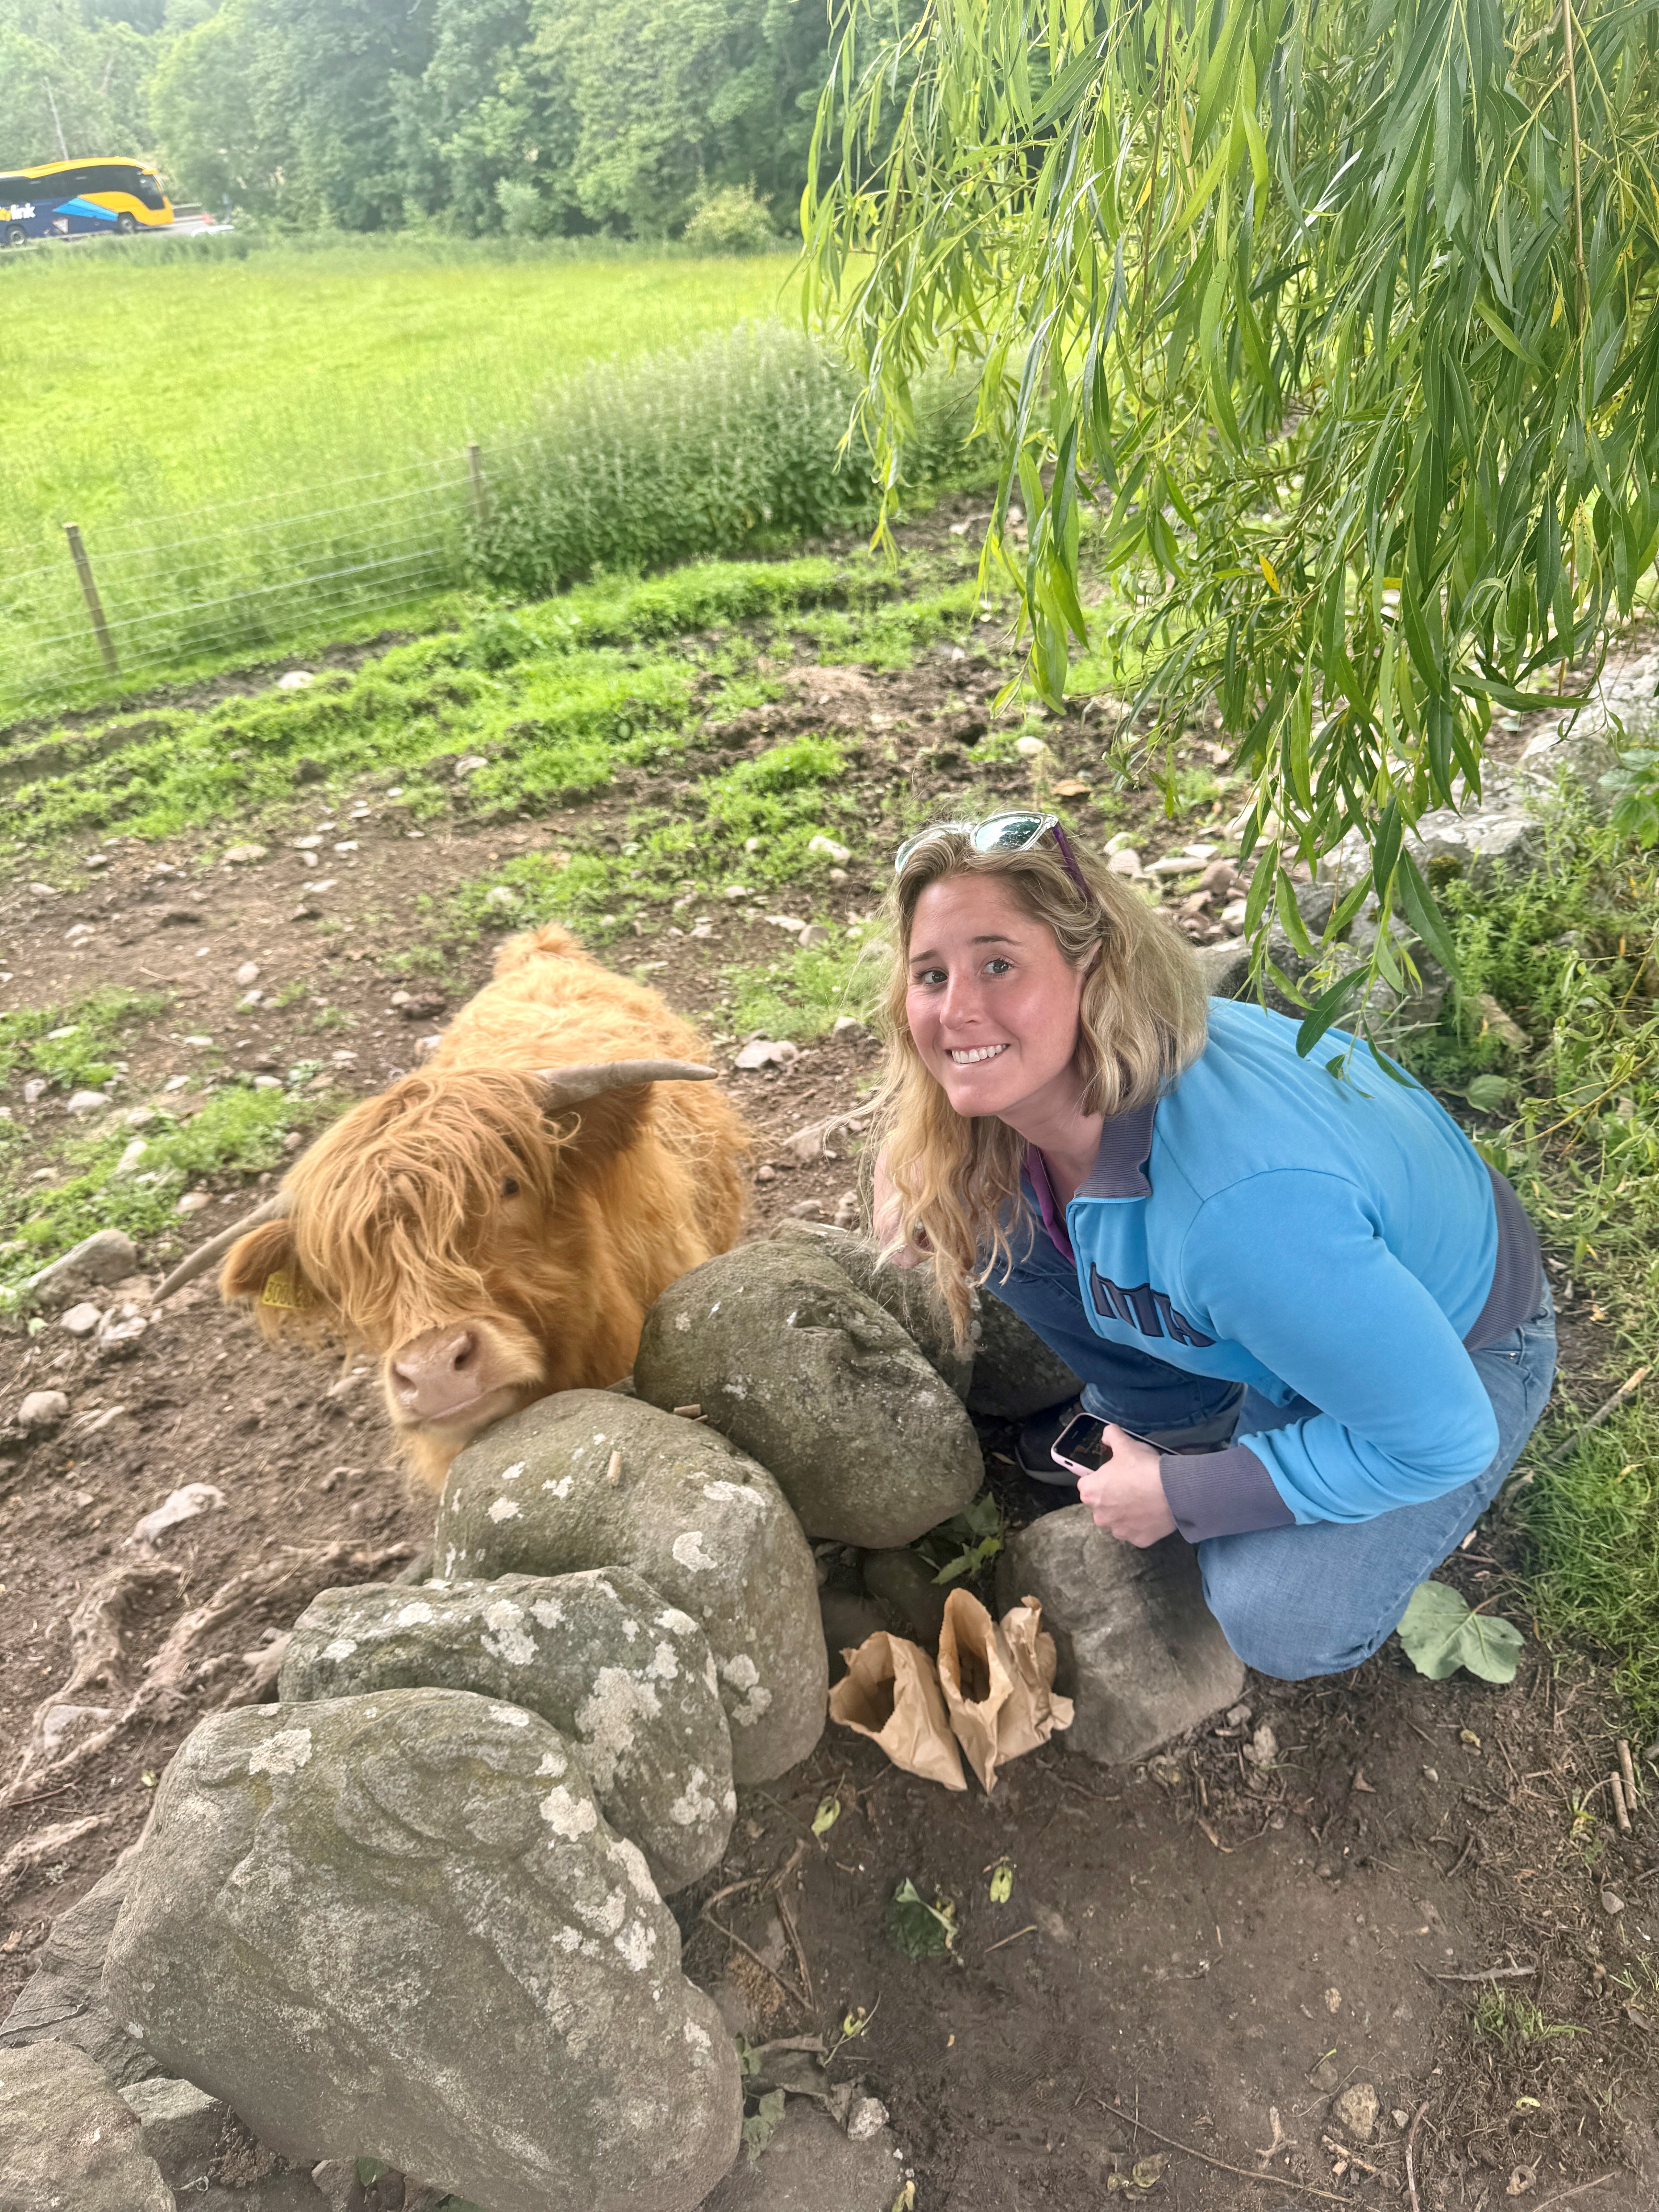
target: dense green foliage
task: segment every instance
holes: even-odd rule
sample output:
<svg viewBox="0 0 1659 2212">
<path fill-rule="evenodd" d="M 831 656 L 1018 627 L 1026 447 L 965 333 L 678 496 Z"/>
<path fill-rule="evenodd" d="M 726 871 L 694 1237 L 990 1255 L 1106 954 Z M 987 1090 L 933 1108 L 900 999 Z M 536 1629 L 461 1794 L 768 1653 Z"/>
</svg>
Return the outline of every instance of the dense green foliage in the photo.
<svg viewBox="0 0 1659 2212">
<path fill-rule="evenodd" d="M 0 166 L 55 159 L 60 125 L 71 154 L 159 152 L 177 195 L 289 228 L 379 230 L 428 226 L 466 235 L 606 233 L 643 239 L 676 234 L 707 205 L 717 210 L 702 250 L 745 251 L 794 228 L 815 106 L 828 66 L 825 16 L 817 0 L 142 0 L 118 22 L 105 20 L 105 0 L 0 0 Z"/>
<path fill-rule="evenodd" d="M 878 0 L 853 0 L 821 117 L 809 217 L 820 308 L 849 343 L 865 376 L 865 415 L 890 481 L 900 471 L 914 379 L 941 344 L 971 357 L 1006 477 L 987 549 L 1022 588 L 1040 681 L 1057 694 L 1083 620 L 1076 593 L 1081 505 L 1103 517 L 1104 562 L 1135 586 L 1120 639 L 1146 656 L 1144 697 L 1178 715 L 1213 693 L 1255 791 L 1244 848 L 1261 842 L 1249 921 L 1291 901 L 1272 823 L 1313 859 L 1357 824 L 1372 842 L 1376 890 L 1436 939 L 1425 891 L 1401 831 L 1478 771 L 1492 711 L 1551 692 L 1632 601 L 1659 538 L 1659 255 L 1650 159 L 1659 122 L 1659 0 L 1632 0 L 1587 15 L 1547 0 L 1168 0 L 1158 9 L 1108 0 L 1056 10 L 1021 0 L 933 0 L 909 28 Z M 1308 1041 L 1363 989 L 1362 969 L 1318 1000 Z"/>
</svg>

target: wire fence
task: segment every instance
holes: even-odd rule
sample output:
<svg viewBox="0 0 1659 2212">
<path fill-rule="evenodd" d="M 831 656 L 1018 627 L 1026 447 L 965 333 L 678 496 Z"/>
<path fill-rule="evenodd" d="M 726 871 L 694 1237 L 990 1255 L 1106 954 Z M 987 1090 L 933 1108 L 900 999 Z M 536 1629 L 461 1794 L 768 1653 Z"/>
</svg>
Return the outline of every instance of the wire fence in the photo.
<svg viewBox="0 0 1659 2212">
<path fill-rule="evenodd" d="M 63 552 L 44 559 L 40 545 L 0 547 L 0 713 L 27 715 L 31 708 L 66 704 L 113 679 L 156 678 L 218 654 L 282 650 L 320 625 L 382 611 L 467 581 L 469 551 L 489 494 L 477 447 L 452 456 L 409 463 L 176 513 L 81 528 L 65 522 Z"/>
</svg>

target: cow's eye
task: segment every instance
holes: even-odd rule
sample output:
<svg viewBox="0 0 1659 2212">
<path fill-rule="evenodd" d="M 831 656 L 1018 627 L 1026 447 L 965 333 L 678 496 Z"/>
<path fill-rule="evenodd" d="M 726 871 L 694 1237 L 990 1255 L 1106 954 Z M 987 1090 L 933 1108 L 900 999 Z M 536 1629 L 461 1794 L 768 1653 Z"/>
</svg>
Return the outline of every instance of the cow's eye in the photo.
<svg viewBox="0 0 1659 2212">
<path fill-rule="evenodd" d="M 501 1194 L 504 1197 L 510 1198 L 519 1194 L 520 1187 L 518 1181 L 509 1176 L 504 1179 L 501 1188 Z"/>
</svg>

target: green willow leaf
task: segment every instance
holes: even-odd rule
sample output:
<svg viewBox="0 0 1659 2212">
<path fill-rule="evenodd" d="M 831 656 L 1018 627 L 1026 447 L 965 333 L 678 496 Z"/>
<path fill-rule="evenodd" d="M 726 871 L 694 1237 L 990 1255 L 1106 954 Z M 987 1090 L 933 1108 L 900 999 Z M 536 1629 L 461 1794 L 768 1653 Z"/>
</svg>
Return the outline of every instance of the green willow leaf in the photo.
<svg viewBox="0 0 1659 2212">
<path fill-rule="evenodd" d="M 1169 725 L 1215 698 L 1252 793 L 1244 854 L 1267 832 L 1274 861 L 1327 855 L 1356 827 L 1373 848 L 1373 873 L 1439 958 L 1432 900 L 1401 858 L 1420 816 L 1478 784 L 1492 709 L 1574 701 L 1562 667 L 1591 667 L 1659 550 L 1659 226 L 1653 222 L 1659 0 L 1574 15 L 1574 70 L 1556 0 L 1185 0 L 1149 10 L 1138 0 L 838 0 L 840 40 L 817 118 L 804 217 L 809 311 L 838 336 L 860 379 L 854 426 L 890 493 L 903 483 L 916 378 L 936 358 L 978 376 L 978 434 L 1001 467 L 990 544 L 1000 547 L 1012 494 L 1027 508 L 1027 552 L 1013 561 L 1035 678 L 1057 700 L 1087 612 L 1087 652 L 1152 713 L 1119 721 L 1113 767 L 1146 771 Z M 1078 518 L 1105 515 L 1096 546 L 1122 587 L 1101 610 L 1079 607 Z M 1390 959 L 1384 932 L 1367 959 L 1373 981 Z M 1252 934 L 1267 926 L 1265 887 L 1248 917 Z"/>
</svg>

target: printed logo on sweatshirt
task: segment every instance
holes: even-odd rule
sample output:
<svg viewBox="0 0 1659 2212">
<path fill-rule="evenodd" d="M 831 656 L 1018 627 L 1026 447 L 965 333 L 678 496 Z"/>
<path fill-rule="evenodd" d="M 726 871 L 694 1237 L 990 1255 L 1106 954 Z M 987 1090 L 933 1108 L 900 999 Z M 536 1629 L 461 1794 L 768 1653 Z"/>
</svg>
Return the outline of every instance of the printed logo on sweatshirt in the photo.
<svg viewBox="0 0 1659 2212">
<path fill-rule="evenodd" d="M 1166 1336 L 1173 1341 L 1195 1348 L 1209 1348 L 1216 1340 L 1196 1329 L 1174 1308 L 1166 1294 L 1146 1285 L 1124 1289 L 1102 1277 L 1096 1265 L 1090 1263 L 1090 1286 L 1096 1310 L 1104 1317 L 1118 1319 L 1147 1337 Z"/>
</svg>

